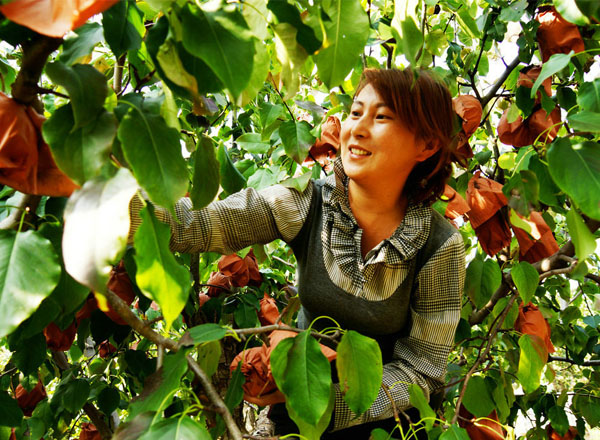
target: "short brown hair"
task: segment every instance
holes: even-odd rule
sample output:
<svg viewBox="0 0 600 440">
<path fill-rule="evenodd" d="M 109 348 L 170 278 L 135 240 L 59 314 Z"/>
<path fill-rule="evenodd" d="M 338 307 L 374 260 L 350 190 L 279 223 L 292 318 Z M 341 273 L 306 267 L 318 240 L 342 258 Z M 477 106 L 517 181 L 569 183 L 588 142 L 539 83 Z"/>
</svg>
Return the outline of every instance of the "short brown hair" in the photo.
<svg viewBox="0 0 600 440">
<path fill-rule="evenodd" d="M 439 147 L 438 151 L 432 156 L 414 167 L 405 184 L 405 193 L 411 201 L 424 203 L 430 205 L 443 194 L 445 182 L 451 173 L 451 146 L 454 135 L 454 114 L 451 94 L 445 85 L 426 70 L 408 68 L 403 70 L 393 69 L 365 69 L 355 93 L 355 97 L 366 86 L 370 84 L 406 126 L 413 129 L 417 139 Z"/>
</svg>

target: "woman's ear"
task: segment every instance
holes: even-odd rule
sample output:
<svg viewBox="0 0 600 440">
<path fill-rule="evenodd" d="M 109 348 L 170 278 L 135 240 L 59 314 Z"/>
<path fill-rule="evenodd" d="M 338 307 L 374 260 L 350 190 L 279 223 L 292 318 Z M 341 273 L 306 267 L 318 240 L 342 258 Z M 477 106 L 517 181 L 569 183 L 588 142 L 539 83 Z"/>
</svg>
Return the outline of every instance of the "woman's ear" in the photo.
<svg viewBox="0 0 600 440">
<path fill-rule="evenodd" d="M 439 140 L 435 140 L 427 141 L 421 140 L 417 146 L 418 150 L 416 159 L 418 162 L 422 162 L 428 159 L 436 153 L 440 148 L 440 144 Z"/>
</svg>

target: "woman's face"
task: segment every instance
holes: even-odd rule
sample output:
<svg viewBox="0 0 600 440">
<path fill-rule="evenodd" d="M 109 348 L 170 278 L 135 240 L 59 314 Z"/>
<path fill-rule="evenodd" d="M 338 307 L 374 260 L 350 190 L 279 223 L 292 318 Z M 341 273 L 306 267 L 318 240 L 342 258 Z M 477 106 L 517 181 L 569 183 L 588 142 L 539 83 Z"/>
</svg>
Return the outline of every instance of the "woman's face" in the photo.
<svg viewBox="0 0 600 440">
<path fill-rule="evenodd" d="M 417 163 L 426 159 L 434 153 L 426 148 L 423 141 L 417 141 L 414 134 L 384 102 L 376 90 L 369 84 L 362 89 L 353 102 L 350 114 L 342 125 L 340 137 L 341 142 L 342 160 L 345 171 L 349 178 L 361 185 L 388 184 L 403 186 L 409 174 Z"/>
</svg>

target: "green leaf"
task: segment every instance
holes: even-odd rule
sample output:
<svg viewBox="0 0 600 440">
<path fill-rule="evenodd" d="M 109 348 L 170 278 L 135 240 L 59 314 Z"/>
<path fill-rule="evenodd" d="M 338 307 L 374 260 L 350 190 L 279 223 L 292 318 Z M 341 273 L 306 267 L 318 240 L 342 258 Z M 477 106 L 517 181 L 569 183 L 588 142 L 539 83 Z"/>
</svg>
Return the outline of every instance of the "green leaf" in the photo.
<svg viewBox="0 0 600 440">
<path fill-rule="evenodd" d="M 213 376 L 217 372 L 222 352 L 220 341 L 214 340 L 214 341 L 203 343 L 196 349 L 197 355 L 197 363 L 205 372 L 209 377 Z"/>
<path fill-rule="evenodd" d="M 593 82 L 585 82 L 580 85 L 577 95 L 577 102 L 582 110 L 586 110 L 592 112 L 600 113 L 600 78 L 596 78 Z"/>
<path fill-rule="evenodd" d="M 488 417 L 496 407 L 492 396 L 486 384 L 484 377 L 480 376 L 472 376 L 467 385 L 463 400 L 463 404 L 468 411 L 476 417 Z"/>
<path fill-rule="evenodd" d="M 478 27 L 476 22 L 471 15 L 468 8 L 464 7 L 459 7 L 457 11 L 457 18 L 462 28 L 466 30 L 471 38 L 481 38 L 481 32 Z"/>
<path fill-rule="evenodd" d="M 263 189 L 273 185 L 277 182 L 277 176 L 268 168 L 258 168 L 249 178 L 247 183 L 249 187 L 253 188 L 257 190 Z"/>
<path fill-rule="evenodd" d="M 309 184 L 312 174 L 310 171 L 297 177 L 289 178 L 281 182 L 280 184 L 286 187 L 295 189 L 299 192 L 303 192 Z"/>
<path fill-rule="evenodd" d="M 86 182 L 81 189 L 72 194 L 65 209 L 65 226 L 62 243 L 65 266 L 68 273 L 77 281 L 95 291 L 105 292 L 112 265 L 117 262 L 125 249 L 129 227 L 129 203 L 137 189 L 137 184 L 127 169 L 121 168 L 112 179 L 97 178 Z"/>
<path fill-rule="evenodd" d="M 535 105 L 535 100 L 530 95 L 530 88 L 525 86 L 519 86 L 516 91 L 515 96 L 515 101 L 517 106 L 522 113 L 525 118 L 529 116 L 532 112 Z"/>
<path fill-rule="evenodd" d="M 267 19 L 269 12 L 267 7 L 267 3 L 263 0 L 247 0 L 243 3 L 249 7 L 243 7 L 242 13 L 249 27 L 261 42 L 271 37 L 271 35 L 268 30 L 268 24 Z"/>
<path fill-rule="evenodd" d="M 301 435 L 308 439 L 320 439 L 322 434 L 327 428 L 331 419 L 331 418 L 335 404 L 335 391 L 333 387 L 331 389 L 327 408 L 319 421 L 315 424 L 308 423 L 303 420 L 302 416 L 297 413 L 286 401 L 286 408 L 291 419 L 295 422 L 299 429 Z"/>
<path fill-rule="evenodd" d="M 520 262 L 513 265 L 510 272 L 513 281 L 522 299 L 523 304 L 527 304 L 531 301 L 539 283 L 539 275 L 536 269 L 532 265 L 527 262 Z"/>
<path fill-rule="evenodd" d="M 415 384 L 409 384 L 409 396 L 410 402 L 412 406 L 418 409 L 421 419 L 425 426 L 426 431 L 430 431 L 435 421 L 436 417 L 435 413 L 430 406 L 428 401 L 423 392 L 422 388 Z"/>
<path fill-rule="evenodd" d="M 117 58 L 124 54 L 130 50 L 135 50 L 141 48 L 142 36 L 139 31 L 141 25 L 143 29 L 142 16 L 134 1 L 128 0 L 123 1 L 119 1 L 109 9 L 103 12 L 102 23 L 104 30 L 105 39 L 114 54 Z"/>
<path fill-rule="evenodd" d="M 178 418 L 170 418 L 159 422 L 151 426 L 149 430 L 142 436 L 138 438 L 141 440 L 160 440 L 164 439 L 175 440 L 213 440 L 207 430 L 203 425 L 186 415 L 183 415 Z"/>
<path fill-rule="evenodd" d="M 517 154 L 514 152 L 509 152 L 502 154 L 498 159 L 498 165 L 503 169 L 508 170 L 513 168 L 514 167 Z"/>
<path fill-rule="evenodd" d="M 575 0 L 577 6 L 580 11 L 588 17 L 594 17 L 598 21 L 600 21 L 600 4 L 594 0 Z"/>
<path fill-rule="evenodd" d="M 269 142 L 263 142 L 260 134 L 256 133 L 245 133 L 238 137 L 235 142 L 242 148 L 247 151 L 253 154 L 263 154 L 267 153 L 271 146 Z"/>
<path fill-rule="evenodd" d="M 81 127 L 74 129 L 74 119 L 71 105 L 67 104 L 56 110 L 51 117 L 42 127 L 43 136 L 51 149 L 54 158 L 59 168 L 80 185 L 89 180 L 99 175 L 104 165 L 108 162 L 111 149 L 117 130 L 117 120 L 113 114 L 103 111 L 91 122 Z"/>
<path fill-rule="evenodd" d="M 50 241 L 43 237 L 38 233 L 31 230 L 23 233 L 18 233 L 11 230 L 0 230 L 0 338 L 10 333 L 23 321 L 33 314 L 40 304 L 52 291 L 59 281 L 61 270 L 58 258 Z"/>
<path fill-rule="evenodd" d="M 271 10 L 276 17 L 279 23 L 287 23 L 293 26 L 297 30 L 296 39 L 299 44 L 305 49 L 308 54 L 312 54 L 320 48 L 322 43 L 315 35 L 314 30 L 303 22 L 300 13 L 296 7 L 288 3 L 284 0 L 268 0 L 267 9 Z"/>
<path fill-rule="evenodd" d="M 270 55 L 265 44 L 261 41 L 255 39 L 255 54 L 253 60 L 253 66 L 252 74 L 246 87 L 235 104 L 241 107 L 246 106 L 254 100 L 263 87 L 269 73 L 270 65 Z"/>
<path fill-rule="evenodd" d="M 189 332 L 194 344 L 200 344 L 213 341 L 217 341 L 225 337 L 227 332 L 227 329 L 218 324 L 210 323 L 200 325 L 190 328 Z"/>
<path fill-rule="evenodd" d="M 254 38 L 243 17 L 235 7 L 230 8 L 222 7 L 217 10 L 208 10 L 208 7 L 201 8 L 187 4 L 181 11 L 183 24 L 182 41 L 185 49 L 205 62 L 229 90 L 236 100 L 249 82 L 253 68 L 254 52 Z"/>
<path fill-rule="evenodd" d="M 133 420 L 137 415 L 148 411 L 159 412 L 165 409 L 170 403 L 174 395 L 180 388 L 181 379 L 187 370 L 187 363 L 185 355 L 185 350 L 180 350 L 176 353 L 165 356 L 163 366 L 157 371 L 146 379 L 144 389 L 135 401 L 132 401 L 128 408 L 129 413 L 128 420 Z"/>
<path fill-rule="evenodd" d="M 559 138 L 553 142 L 547 154 L 550 173 L 553 179 L 560 189 L 567 193 L 585 214 L 600 221 L 600 147 L 597 143 L 587 141 L 582 143 L 572 144 L 569 139 Z"/>
<path fill-rule="evenodd" d="M 178 263 L 168 247 L 171 235 L 170 228 L 167 224 L 158 221 L 151 211 L 151 205 L 148 205 L 139 212 L 142 222 L 134 237 L 134 245 L 136 250 L 135 259 L 137 268 L 136 277 L 137 284 L 145 296 L 157 302 L 161 308 L 162 314 L 165 320 L 167 330 L 171 327 L 172 323 L 179 315 L 187 302 L 190 285 L 190 276 L 186 268 Z"/>
<path fill-rule="evenodd" d="M 300 73 L 308 56 L 303 47 L 297 43 L 296 39 L 297 29 L 291 25 L 286 23 L 279 23 L 273 27 L 275 38 L 275 42 L 276 56 L 282 67 L 281 74 L 281 81 L 286 89 L 283 99 L 290 99 L 298 92 L 300 85 Z"/>
<path fill-rule="evenodd" d="M 0 393 L 0 407 L 3 409 L 0 412 L 0 426 L 19 427 L 23 418 L 23 412 L 19 407 L 17 403 L 16 399 L 12 398 L 7 392 L 2 390 Z"/>
<path fill-rule="evenodd" d="M 560 436 L 564 436 L 569 429 L 570 425 L 567 415 L 564 408 L 560 406 L 556 405 L 551 407 L 548 411 L 548 417 L 553 428 Z"/>
<path fill-rule="evenodd" d="M 575 209 L 572 208 L 567 212 L 566 217 L 568 229 L 575 248 L 575 252 L 579 262 L 582 262 L 595 252 L 596 246 L 596 238 L 586 225 Z"/>
<path fill-rule="evenodd" d="M 63 407 L 72 413 L 77 413 L 83 406 L 86 402 L 90 393 L 90 385 L 86 379 L 76 379 L 67 383 L 63 394 L 62 395 L 62 401 Z"/>
<path fill-rule="evenodd" d="M 493 294 L 501 284 L 502 279 L 502 275 L 497 263 L 491 259 L 483 259 L 482 255 L 478 254 L 471 262 L 467 268 L 467 275 L 466 279 L 465 290 L 468 295 L 475 304 L 478 309 L 480 309 L 487 304 Z"/>
<path fill-rule="evenodd" d="M 349 408 L 358 415 L 369 409 L 377 396 L 382 383 L 383 368 L 381 351 L 379 345 L 376 341 L 357 332 L 350 330 L 343 335 L 337 349 L 336 368 L 337 368 L 341 392 Z M 369 369 L 365 369 L 364 365 L 369 365 Z"/>
<path fill-rule="evenodd" d="M 598 396 L 589 394 L 585 389 L 581 394 L 577 393 L 573 399 L 573 406 L 575 410 L 583 416 L 588 424 L 593 428 L 600 426 L 600 400 Z"/>
<path fill-rule="evenodd" d="M 151 200 L 157 204 L 172 209 L 176 201 L 185 195 L 188 187 L 188 173 L 185 161 L 181 154 L 180 136 L 176 130 L 168 126 L 161 116 L 145 111 L 141 108 L 134 107 L 124 116 L 119 126 L 118 134 L 125 156 L 141 186 L 146 190 Z"/>
<path fill-rule="evenodd" d="M 589 24 L 589 20 L 579 9 L 577 4 L 575 0 L 554 0 L 554 5 L 561 16 L 566 20 L 579 26 L 584 26 Z M 564 433 L 560 434 L 564 436 Z"/>
<path fill-rule="evenodd" d="M 83 57 L 90 55 L 92 52 L 94 47 L 103 40 L 103 28 L 97 23 L 90 22 L 85 24 L 74 31 L 78 35 L 75 37 L 71 37 L 66 39 L 62 46 L 62 53 L 60 54 L 59 61 L 69 66 L 74 64 Z"/>
<path fill-rule="evenodd" d="M 439 438 L 439 440 L 471 440 L 467 432 L 464 428 L 459 427 L 457 424 L 452 424 L 447 430 L 443 432 Z"/>
<path fill-rule="evenodd" d="M 201 136 L 197 145 L 197 149 L 195 154 L 194 173 L 192 181 L 192 188 L 190 195 L 194 209 L 200 209 L 204 207 L 214 200 L 220 188 L 220 164 L 216 157 L 215 146 L 213 140 L 205 136 Z"/>
<path fill-rule="evenodd" d="M 234 319 L 239 328 L 249 328 L 257 326 L 259 323 L 256 306 L 255 308 L 254 305 L 242 300 L 238 304 L 234 312 Z"/>
<path fill-rule="evenodd" d="M 600 132 L 600 113 L 596 112 L 586 111 L 585 110 L 577 113 L 571 114 L 568 117 L 568 121 L 572 129 L 581 131 L 590 132 Z"/>
<path fill-rule="evenodd" d="M 341 84 L 355 65 L 366 44 L 369 34 L 369 19 L 359 0 L 324 0 L 321 4 L 324 12 L 330 19 L 323 22 L 326 37 L 322 47 L 314 57 L 317 66 L 320 79 L 330 88 Z"/>
<path fill-rule="evenodd" d="M 530 393 L 536 390 L 539 386 L 542 371 L 547 361 L 548 354 L 544 343 L 541 338 L 527 334 L 523 334 L 519 339 L 520 355 L 517 376 L 525 392 Z"/>
<path fill-rule="evenodd" d="M 198 84 L 196 78 L 191 74 L 186 71 L 180 58 L 175 42 L 168 38 L 159 48 L 156 57 L 164 75 L 170 80 L 178 86 L 183 88 L 189 91 L 192 97 L 196 97 L 198 94 Z"/>
<path fill-rule="evenodd" d="M 101 390 L 97 397 L 98 403 L 98 407 L 104 414 L 109 415 L 118 408 L 120 401 L 120 394 L 118 389 L 113 387 L 109 386 Z"/>
<path fill-rule="evenodd" d="M 569 54 L 563 54 L 561 53 L 552 55 L 543 65 L 541 71 L 532 88 L 530 94 L 531 97 L 534 98 L 538 89 L 546 78 L 548 78 L 557 73 L 564 68 L 570 63 L 571 58 L 574 54 L 574 50 L 570 50 Z"/>
<path fill-rule="evenodd" d="M 221 186 L 227 193 L 232 194 L 242 189 L 246 185 L 246 180 L 234 165 L 230 158 L 225 146 L 222 142 L 219 146 L 217 153 L 217 158 L 220 163 Z"/>
<path fill-rule="evenodd" d="M 95 121 L 103 107 L 108 91 L 106 80 L 103 74 L 91 66 L 79 64 L 69 67 L 60 62 L 46 64 L 46 73 L 54 83 L 60 85 L 66 89 L 71 101 L 73 116 L 75 124 L 73 128 L 78 128 Z"/>
<path fill-rule="evenodd" d="M 28 375 L 36 372 L 46 359 L 47 354 L 46 349 L 46 340 L 42 333 L 38 333 L 38 334 L 26 339 L 19 341 L 18 348 L 13 355 L 12 360 L 24 375 Z"/>
<path fill-rule="evenodd" d="M 559 206 L 557 194 L 561 192 L 552 179 L 547 165 L 541 161 L 537 155 L 531 157 L 527 168 L 536 175 L 539 186 L 539 199 L 541 202 L 550 206 Z"/>
<path fill-rule="evenodd" d="M 503 187 L 503 194 L 507 197 L 509 206 L 524 216 L 528 216 L 530 212 L 538 207 L 538 200 L 539 186 L 536 175 L 531 171 L 522 169 L 519 173 L 515 173 L 507 183 Z"/>
<path fill-rule="evenodd" d="M 271 354 L 271 365 L 273 376 L 278 387 L 286 397 L 286 406 L 291 407 L 301 420 L 306 423 L 316 425 L 321 419 L 328 409 L 332 383 L 329 363 L 326 357 L 321 352 L 318 342 L 310 336 L 310 331 L 305 331 L 292 338 L 287 338 L 280 342 Z"/>
<path fill-rule="evenodd" d="M 308 122 L 304 121 L 297 122 L 293 121 L 285 121 L 279 128 L 279 133 L 287 155 L 300 164 L 305 160 L 311 147 L 317 139 L 310 132 L 312 128 Z"/>
<path fill-rule="evenodd" d="M 416 56 L 421 50 L 424 41 L 422 32 L 417 26 L 413 18 L 410 16 L 400 23 L 402 31 L 401 44 L 402 52 L 406 57 L 409 62 L 413 65 L 416 63 Z"/>
</svg>

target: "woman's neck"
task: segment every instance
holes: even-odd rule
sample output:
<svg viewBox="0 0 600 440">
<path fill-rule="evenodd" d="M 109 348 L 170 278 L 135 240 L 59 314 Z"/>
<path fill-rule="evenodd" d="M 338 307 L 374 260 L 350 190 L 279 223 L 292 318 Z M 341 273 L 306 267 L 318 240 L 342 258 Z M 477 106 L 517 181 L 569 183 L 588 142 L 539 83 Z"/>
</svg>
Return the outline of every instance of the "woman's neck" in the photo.
<svg viewBox="0 0 600 440">
<path fill-rule="evenodd" d="M 348 197 L 351 210 L 358 224 L 363 231 L 361 252 L 364 259 L 368 252 L 383 240 L 390 237 L 401 223 L 404 217 L 408 203 L 407 197 L 402 194 L 402 189 L 393 191 L 380 185 L 376 187 L 375 191 L 371 188 L 365 188 L 350 180 L 348 187 Z"/>
</svg>

